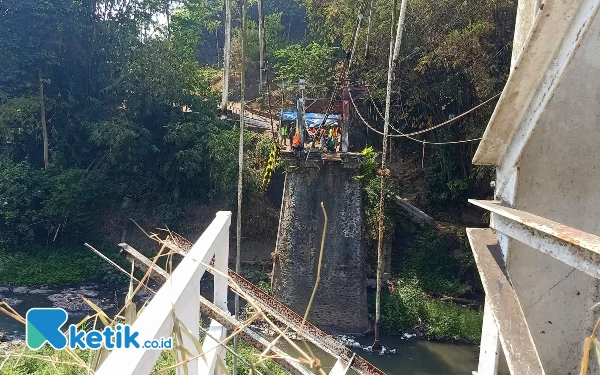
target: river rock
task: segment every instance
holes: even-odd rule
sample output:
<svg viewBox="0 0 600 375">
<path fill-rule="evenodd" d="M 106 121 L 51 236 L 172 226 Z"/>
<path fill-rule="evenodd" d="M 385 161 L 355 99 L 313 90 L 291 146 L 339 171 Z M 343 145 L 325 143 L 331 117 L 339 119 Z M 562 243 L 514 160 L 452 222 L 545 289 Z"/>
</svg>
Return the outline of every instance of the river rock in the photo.
<svg viewBox="0 0 600 375">
<path fill-rule="evenodd" d="M 17 287 L 12 290 L 13 293 L 22 294 L 28 293 L 30 290 L 29 288 L 23 287 Z"/>
<path fill-rule="evenodd" d="M 3 298 L 3 302 L 4 302 L 9 305 L 9 306 L 14 307 L 22 303 L 23 301 L 16 298 Z"/>
<path fill-rule="evenodd" d="M 80 312 L 82 313 L 93 310 L 81 297 L 84 293 L 80 290 L 72 291 L 66 290 L 59 293 L 53 294 L 48 297 L 49 300 L 53 302 L 54 307 L 62 308 L 69 312 L 74 313 Z M 103 310 L 113 308 L 115 306 L 107 299 L 87 298 Z M 86 297 L 91 297 L 88 293 Z M 97 296 L 97 292 L 95 292 Z"/>
<path fill-rule="evenodd" d="M 33 289 L 29 290 L 29 294 L 48 294 L 53 292 L 53 291 L 44 287 L 40 287 L 42 288 Z"/>
<path fill-rule="evenodd" d="M 24 340 L 16 339 L 10 340 L 7 335 L 7 341 L 3 342 L 0 342 L 0 353 L 3 353 L 8 352 L 22 345 L 23 341 Z"/>
<path fill-rule="evenodd" d="M 0 286 L 0 292 L 6 292 L 10 290 L 10 288 L 6 287 Z"/>
</svg>

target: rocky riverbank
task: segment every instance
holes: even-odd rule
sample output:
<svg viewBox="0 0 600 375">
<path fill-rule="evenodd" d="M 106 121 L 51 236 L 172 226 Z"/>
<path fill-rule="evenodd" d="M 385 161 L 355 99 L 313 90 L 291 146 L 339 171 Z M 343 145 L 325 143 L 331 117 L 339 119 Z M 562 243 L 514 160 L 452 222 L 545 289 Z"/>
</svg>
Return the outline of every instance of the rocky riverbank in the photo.
<svg viewBox="0 0 600 375">
<path fill-rule="evenodd" d="M 31 287 L 16 287 L 0 286 L 0 301 L 5 302 L 24 317 L 30 308 L 61 308 L 67 311 L 69 315 L 68 324 L 80 322 L 85 316 L 94 312 L 84 298 L 89 300 L 105 312 L 108 316 L 112 316 L 123 304 L 128 289 L 126 285 L 81 284 L 61 287 L 49 287 L 45 286 Z M 0 342 L 12 342 L 24 338 L 25 328 L 21 323 L 7 316 L 0 314 Z M 142 288 L 135 296 L 134 301 L 139 304 L 144 302 L 150 298 L 150 293 Z"/>
</svg>

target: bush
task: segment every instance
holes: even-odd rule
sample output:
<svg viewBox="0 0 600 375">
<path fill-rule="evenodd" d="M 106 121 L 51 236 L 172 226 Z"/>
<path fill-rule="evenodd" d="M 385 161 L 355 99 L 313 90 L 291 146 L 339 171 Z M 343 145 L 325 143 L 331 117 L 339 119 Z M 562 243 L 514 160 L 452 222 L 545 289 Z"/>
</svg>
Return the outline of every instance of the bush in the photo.
<svg viewBox="0 0 600 375">
<path fill-rule="evenodd" d="M 427 294 L 440 295 L 462 296 L 480 289 L 477 273 L 467 242 L 463 241 L 464 230 L 459 231 L 447 231 L 429 230 L 417 236 L 413 243 L 415 245 L 404 249 L 401 261 L 401 275 L 417 278 Z"/>
<path fill-rule="evenodd" d="M 45 285 L 65 285 L 83 282 L 110 281 L 121 276 L 110 266 L 98 257 L 88 251 L 84 250 L 83 245 L 81 250 L 69 248 L 51 248 L 53 247 L 31 249 L 27 252 L 8 252 L 0 250 L 0 285 L 17 285 L 22 286 Z"/>
<path fill-rule="evenodd" d="M 479 342 L 481 337 L 481 333 L 483 316 L 483 309 L 474 309 L 452 303 L 446 303 L 439 301 L 431 300 L 426 302 L 425 306 L 427 321 L 427 329 L 426 333 L 428 338 L 432 339 L 458 341 Z"/>
<path fill-rule="evenodd" d="M 390 289 L 388 293 L 382 294 L 381 315 L 382 330 L 391 335 L 400 334 L 405 332 L 424 331 L 427 337 L 431 339 L 455 341 L 477 342 L 480 338 L 483 315 L 481 308 L 477 310 L 452 303 L 447 303 L 433 299 L 425 293 L 419 282 L 415 279 L 408 280 L 398 280 Z"/>
<path fill-rule="evenodd" d="M 66 239 L 77 240 L 93 232 L 99 220 L 96 210 L 105 204 L 104 198 L 110 195 L 111 187 L 103 173 L 96 171 L 88 171 L 80 169 L 51 169 L 46 171 L 35 169 L 25 162 L 13 163 L 6 159 L 0 159 L 0 247 L 7 249 L 17 248 L 24 249 L 36 242 L 41 243 L 56 238 L 60 240 Z"/>
<path fill-rule="evenodd" d="M 20 245 L 29 245 L 35 239 L 35 231 L 39 228 L 40 220 L 38 212 L 41 208 L 43 199 L 49 195 L 42 183 L 41 172 L 34 170 L 27 162 L 13 163 L 5 158 L 0 158 L 0 248 L 7 248 Z"/>
</svg>

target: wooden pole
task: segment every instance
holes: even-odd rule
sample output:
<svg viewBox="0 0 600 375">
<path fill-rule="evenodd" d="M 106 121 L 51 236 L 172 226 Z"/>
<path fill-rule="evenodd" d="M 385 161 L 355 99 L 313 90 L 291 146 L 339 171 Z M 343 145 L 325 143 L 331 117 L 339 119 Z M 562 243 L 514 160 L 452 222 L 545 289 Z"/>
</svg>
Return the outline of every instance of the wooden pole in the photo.
<svg viewBox="0 0 600 375">
<path fill-rule="evenodd" d="M 381 346 L 380 341 L 380 311 L 382 275 L 384 268 L 384 254 L 383 250 L 384 236 L 384 203 L 386 194 L 385 183 L 388 174 L 387 165 L 387 160 L 388 138 L 390 118 L 391 94 L 399 53 L 406 11 L 408 0 L 402 0 L 401 8 L 398 20 L 396 33 L 394 39 L 394 24 L 395 16 L 392 20 L 390 46 L 389 66 L 387 86 L 386 101 L 382 155 L 382 164 L 380 174 L 381 182 L 378 222 L 379 229 L 378 236 L 378 248 L 376 306 L 375 333 L 375 341 L 373 345 L 373 350 L 380 350 Z M 397 0 L 394 0 L 394 16 L 396 12 L 396 6 Z"/>
</svg>

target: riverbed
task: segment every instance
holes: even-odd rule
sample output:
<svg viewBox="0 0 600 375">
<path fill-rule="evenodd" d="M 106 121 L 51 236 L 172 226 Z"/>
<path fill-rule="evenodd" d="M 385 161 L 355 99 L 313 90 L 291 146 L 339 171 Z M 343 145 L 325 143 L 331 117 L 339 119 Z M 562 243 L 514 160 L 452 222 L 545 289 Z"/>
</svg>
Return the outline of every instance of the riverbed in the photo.
<svg viewBox="0 0 600 375">
<path fill-rule="evenodd" d="M 469 374 L 477 368 L 478 346 L 433 342 L 416 338 L 406 339 L 398 336 L 384 337 L 380 340 L 385 347 L 396 350 L 395 354 L 379 354 L 367 352 L 359 348 L 352 349 L 389 375 L 450 375 Z M 87 314 L 93 314 L 92 310 L 83 300 L 81 296 L 88 298 L 103 309 L 110 317 L 122 306 L 127 290 L 127 286 L 89 284 L 55 288 L 40 287 L 36 288 L 18 288 L 0 287 L 0 294 L 23 318 L 30 308 L 49 307 L 61 307 L 69 312 L 68 324 L 80 322 Z M 25 331 L 24 325 L 0 313 L 0 330 L 9 340 L 23 339 Z M 331 368 L 335 360 L 317 348 L 311 347 L 316 356 L 321 359 L 324 368 Z M 356 340 L 366 347 L 374 342 L 372 337 L 363 337 Z M 140 303 L 151 297 L 143 290 L 136 298 L 136 302 Z M 284 345 L 282 349 L 289 350 Z"/>
</svg>

